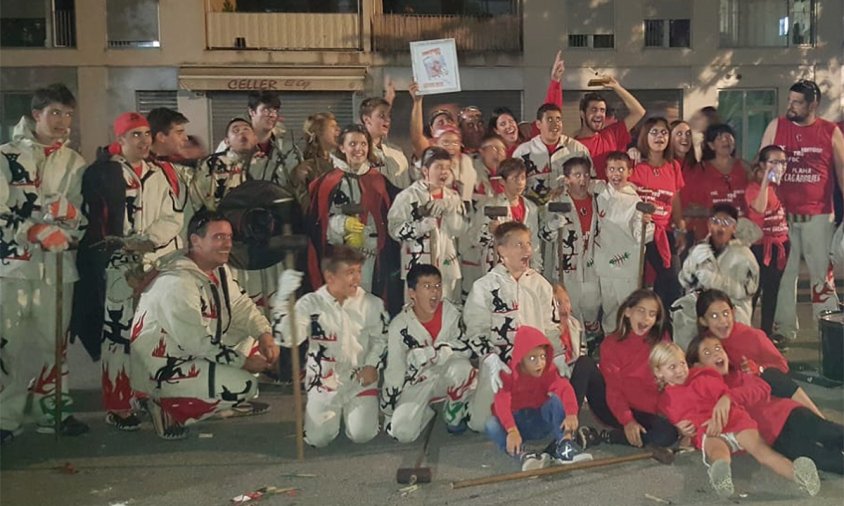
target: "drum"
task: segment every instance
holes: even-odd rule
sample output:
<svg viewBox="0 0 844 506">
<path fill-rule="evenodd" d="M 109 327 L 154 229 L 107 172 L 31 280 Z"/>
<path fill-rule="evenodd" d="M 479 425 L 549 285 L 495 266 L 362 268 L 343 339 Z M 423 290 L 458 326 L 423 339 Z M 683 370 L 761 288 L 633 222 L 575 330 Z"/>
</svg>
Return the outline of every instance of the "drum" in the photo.
<svg viewBox="0 0 844 506">
<path fill-rule="evenodd" d="M 839 382 L 844 382 L 844 311 L 826 311 L 821 314 L 819 320 L 819 328 L 821 371 L 821 375 L 828 379 Z"/>
</svg>

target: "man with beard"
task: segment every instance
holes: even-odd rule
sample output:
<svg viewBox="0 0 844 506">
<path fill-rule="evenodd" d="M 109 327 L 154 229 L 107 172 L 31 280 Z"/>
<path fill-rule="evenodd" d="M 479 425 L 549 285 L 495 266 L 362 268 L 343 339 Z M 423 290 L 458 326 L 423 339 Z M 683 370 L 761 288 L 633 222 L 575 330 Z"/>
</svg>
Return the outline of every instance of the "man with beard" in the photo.
<svg viewBox="0 0 844 506">
<path fill-rule="evenodd" d="M 573 137 L 587 147 L 594 162 L 594 168 L 597 178 L 606 180 L 606 158 L 609 152 L 626 150 L 631 141 L 630 130 L 644 117 L 646 110 L 636 98 L 616 81 L 612 76 L 604 75 L 599 78 L 605 82 L 604 86 L 615 91 L 629 111 L 628 115 L 624 118 L 611 124 L 607 124 L 607 101 L 603 96 L 597 93 L 591 92 L 583 96 L 580 102 L 580 109 L 581 127 Z"/>
<path fill-rule="evenodd" d="M 836 178 L 840 187 L 844 187 L 844 136 L 836 125 L 816 116 L 821 96 L 820 90 L 814 81 L 802 80 L 791 86 L 788 97 L 788 108 L 785 116 L 773 120 L 768 126 L 762 138 L 761 146 L 775 144 L 784 148 L 788 157 L 787 167 L 779 183 L 779 196 L 786 213 L 791 249 L 781 282 L 774 325 L 778 334 L 789 340 L 795 339 L 798 326 L 796 310 L 796 285 L 800 267 L 800 258 L 804 256 L 809 271 L 814 318 L 826 310 L 838 310 L 838 300 L 830 267 L 829 251 L 834 231 L 833 191 Z"/>
</svg>

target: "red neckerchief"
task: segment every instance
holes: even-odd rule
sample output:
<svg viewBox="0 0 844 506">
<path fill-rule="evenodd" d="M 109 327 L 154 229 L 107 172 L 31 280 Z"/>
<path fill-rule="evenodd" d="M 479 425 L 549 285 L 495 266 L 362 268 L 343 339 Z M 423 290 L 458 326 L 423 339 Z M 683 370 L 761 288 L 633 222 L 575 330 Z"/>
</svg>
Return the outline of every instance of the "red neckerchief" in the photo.
<svg viewBox="0 0 844 506">
<path fill-rule="evenodd" d="M 565 357 L 566 362 L 570 362 L 573 358 L 573 347 L 571 339 L 571 334 L 570 329 L 568 323 L 568 317 L 565 320 L 561 322 L 563 329 L 561 333 L 560 338 L 562 345 L 564 349 Z"/>
<path fill-rule="evenodd" d="M 45 157 L 48 157 L 53 153 L 59 150 L 63 145 L 64 144 L 58 141 L 57 142 L 51 145 L 44 148 L 44 151 Z"/>
<path fill-rule="evenodd" d="M 164 158 L 156 157 L 156 161 L 162 169 L 164 174 L 168 181 L 175 196 L 179 198 L 180 190 L 179 177 L 171 162 Z"/>
</svg>

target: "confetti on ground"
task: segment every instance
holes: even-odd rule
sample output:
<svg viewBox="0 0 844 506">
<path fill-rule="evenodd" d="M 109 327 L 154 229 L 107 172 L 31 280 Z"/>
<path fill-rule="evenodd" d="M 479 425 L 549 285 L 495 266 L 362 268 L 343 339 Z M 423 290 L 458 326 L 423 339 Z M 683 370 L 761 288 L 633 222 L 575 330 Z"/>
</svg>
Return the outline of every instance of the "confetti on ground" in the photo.
<svg viewBox="0 0 844 506">
<path fill-rule="evenodd" d="M 231 504 L 243 504 L 261 501 L 266 496 L 285 494 L 289 496 L 295 496 L 299 489 L 295 487 L 278 488 L 273 486 L 264 487 L 255 491 L 239 495 L 231 499 Z"/>
<path fill-rule="evenodd" d="M 673 504 L 671 501 L 649 494 L 646 493 L 644 496 L 648 499 L 656 502 L 662 504 L 666 504 L 670 505 Z"/>
<path fill-rule="evenodd" d="M 199 439 L 209 439 L 214 437 L 214 434 L 212 433 L 199 433 Z"/>
<path fill-rule="evenodd" d="M 415 484 L 410 486 L 399 489 L 399 492 L 401 492 L 401 497 L 406 497 L 410 494 L 418 490 L 419 489 L 419 485 Z"/>
<path fill-rule="evenodd" d="M 89 492 L 94 495 L 101 495 L 109 492 L 112 491 L 112 488 L 113 487 L 109 486 L 102 489 L 93 489 Z"/>
<path fill-rule="evenodd" d="M 54 469 L 63 474 L 76 474 L 79 472 L 72 463 L 66 462 L 63 466 L 59 466 Z"/>
</svg>

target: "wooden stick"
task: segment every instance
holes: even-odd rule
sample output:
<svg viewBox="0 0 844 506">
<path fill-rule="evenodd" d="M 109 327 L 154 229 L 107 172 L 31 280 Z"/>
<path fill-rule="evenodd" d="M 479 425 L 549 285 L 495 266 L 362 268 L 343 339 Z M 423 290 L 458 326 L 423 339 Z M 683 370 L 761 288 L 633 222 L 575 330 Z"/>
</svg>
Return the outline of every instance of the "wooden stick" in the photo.
<svg viewBox="0 0 844 506">
<path fill-rule="evenodd" d="M 56 260 L 55 291 L 56 298 L 55 303 L 55 348 L 54 367 L 56 374 L 54 397 L 54 423 L 55 439 L 59 438 L 62 419 L 62 396 L 63 348 L 64 342 L 63 309 L 63 252 L 56 252 L 55 255 Z"/>
<path fill-rule="evenodd" d="M 645 252 L 645 248 L 647 227 L 647 223 L 642 219 L 641 231 L 641 235 L 639 249 L 639 258 L 638 281 L 638 288 L 641 289 L 644 285 L 644 274 Z"/>
<path fill-rule="evenodd" d="M 631 455 L 583 462 L 566 465 L 558 465 L 546 468 L 527 471 L 522 471 L 491 476 L 480 478 L 452 482 L 452 489 L 458 489 L 470 487 L 524 479 L 535 477 L 560 474 L 578 470 L 596 468 L 648 459 L 653 457 L 652 453 L 638 453 Z"/>
<path fill-rule="evenodd" d="M 291 296 L 289 303 L 289 309 L 287 317 L 291 323 L 290 326 L 292 345 L 290 349 L 291 355 L 291 377 L 293 385 L 296 439 L 296 446 L 297 460 L 304 461 L 304 450 L 303 405 L 300 376 L 300 362 L 298 340 L 298 327 L 296 319 L 295 308 L 296 297 L 294 292 Z M 295 255 L 292 250 L 288 250 L 285 259 L 285 264 L 287 269 L 295 269 Z M 286 225 L 284 235 L 290 235 L 291 231 L 289 225 Z"/>
</svg>

